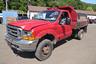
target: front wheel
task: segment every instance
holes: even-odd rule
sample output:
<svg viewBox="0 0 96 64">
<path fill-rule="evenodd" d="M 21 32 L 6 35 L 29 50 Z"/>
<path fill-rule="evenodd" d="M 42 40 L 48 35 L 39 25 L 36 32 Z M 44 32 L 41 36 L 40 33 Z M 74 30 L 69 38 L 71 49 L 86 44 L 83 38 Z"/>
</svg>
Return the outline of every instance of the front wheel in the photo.
<svg viewBox="0 0 96 64">
<path fill-rule="evenodd" d="M 43 40 L 42 40 L 38 46 L 35 53 L 36 58 L 42 61 L 42 60 L 46 60 L 49 56 L 51 56 L 53 48 L 53 46 L 52 41 L 51 41 L 47 39 Z"/>
</svg>

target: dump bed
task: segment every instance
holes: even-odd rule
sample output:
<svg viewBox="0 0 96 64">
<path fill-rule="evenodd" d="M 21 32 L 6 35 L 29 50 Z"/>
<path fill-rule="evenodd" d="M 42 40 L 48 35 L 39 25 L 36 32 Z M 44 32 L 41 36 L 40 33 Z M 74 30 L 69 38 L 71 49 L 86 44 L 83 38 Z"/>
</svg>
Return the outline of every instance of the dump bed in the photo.
<svg viewBox="0 0 96 64">
<path fill-rule="evenodd" d="M 77 23 L 75 28 L 73 29 L 79 29 L 88 25 L 88 22 L 87 15 L 82 13 L 78 13 Z"/>
<path fill-rule="evenodd" d="M 69 11 L 69 12 L 71 16 L 70 20 L 71 18 L 71 24 L 73 29 L 78 29 L 88 25 L 87 15 L 86 17 L 86 15 L 81 13 L 77 13 L 73 7 L 71 6 L 61 6 L 63 7 L 58 7 L 58 9 L 65 10 Z"/>
</svg>

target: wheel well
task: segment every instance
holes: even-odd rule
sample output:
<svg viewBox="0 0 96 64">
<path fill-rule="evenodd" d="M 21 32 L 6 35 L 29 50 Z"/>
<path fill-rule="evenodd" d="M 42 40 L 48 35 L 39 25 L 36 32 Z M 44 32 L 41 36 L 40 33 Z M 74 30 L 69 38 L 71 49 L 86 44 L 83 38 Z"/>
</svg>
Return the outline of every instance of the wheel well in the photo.
<svg viewBox="0 0 96 64">
<path fill-rule="evenodd" d="M 36 47 L 37 49 L 37 47 L 42 40 L 47 39 L 51 40 L 51 41 L 55 40 L 55 37 L 54 36 L 50 34 L 46 34 L 46 35 L 40 38 Z"/>
<path fill-rule="evenodd" d="M 54 36 L 50 34 L 47 34 L 40 39 L 38 40 L 41 41 L 45 39 L 48 39 L 52 41 L 56 38 Z"/>
<path fill-rule="evenodd" d="M 85 33 L 87 33 L 87 26 L 85 26 L 79 29 L 78 30 L 78 31 L 83 30 L 84 30 Z"/>
<path fill-rule="evenodd" d="M 73 36 L 75 36 L 80 30 L 84 30 L 85 33 L 87 33 L 87 26 L 84 26 L 84 27 L 77 29 L 73 29 L 72 37 Z"/>
<path fill-rule="evenodd" d="M 73 33 L 76 32 L 77 32 L 83 29 L 85 33 L 86 31 L 87 33 L 87 26 L 84 26 L 84 27 L 77 29 L 73 29 Z"/>
<path fill-rule="evenodd" d="M 84 27 L 83 28 L 84 32 L 87 33 L 87 26 L 86 26 Z"/>
</svg>

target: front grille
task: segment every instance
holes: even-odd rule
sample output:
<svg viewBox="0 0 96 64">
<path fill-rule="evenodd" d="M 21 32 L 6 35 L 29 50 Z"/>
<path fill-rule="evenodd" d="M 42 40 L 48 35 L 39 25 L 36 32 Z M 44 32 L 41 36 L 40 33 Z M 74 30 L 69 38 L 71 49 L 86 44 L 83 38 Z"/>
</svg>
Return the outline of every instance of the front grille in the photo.
<svg viewBox="0 0 96 64">
<path fill-rule="evenodd" d="M 22 30 L 19 28 L 15 26 L 7 25 L 7 34 L 13 36 L 11 37 L 16 37 L 21 36 Z"/>
<path fill-rule="evenodd" d="M 11 43 L 11 45 L 17 48 L 19 48 L 19 46 Z"/>
</svg>

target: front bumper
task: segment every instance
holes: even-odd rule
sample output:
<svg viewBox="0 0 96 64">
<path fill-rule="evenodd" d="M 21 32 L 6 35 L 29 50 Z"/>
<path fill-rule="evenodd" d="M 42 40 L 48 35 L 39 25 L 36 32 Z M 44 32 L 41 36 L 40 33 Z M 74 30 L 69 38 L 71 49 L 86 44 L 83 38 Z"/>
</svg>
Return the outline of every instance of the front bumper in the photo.
<svg viewBox="0 0 96 64">
<path fill-rule="evenodd" d="M 31 52 L 36 50 L 36 45 L 37 47 L 38 40 L 29 41 L 25 40 L 21 40 L 11 39 L 13 38 L 7 35 L 5 35 L 5 38 L 8 42 L 9 46 L 16 49 L 16 50 L 23 51 L 30 51 Z"/>
</svg>

